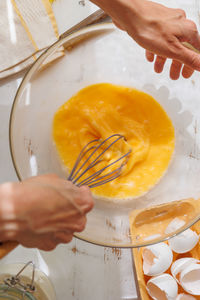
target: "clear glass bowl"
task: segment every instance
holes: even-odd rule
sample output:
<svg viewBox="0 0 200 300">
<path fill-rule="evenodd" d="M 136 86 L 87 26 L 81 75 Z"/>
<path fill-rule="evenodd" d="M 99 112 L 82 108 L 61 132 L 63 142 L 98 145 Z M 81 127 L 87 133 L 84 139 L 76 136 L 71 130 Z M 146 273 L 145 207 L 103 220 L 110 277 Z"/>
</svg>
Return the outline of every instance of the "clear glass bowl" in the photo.
<svg viewBox="0 0 200 300">
<path fill-rule="evenodd" d="M 40 174 L 54 172 L 65 178 L 65 174 L 55 152 L 52 140 L 52 119 L 57 109 L 74 94 L 85 86 L 96 83 L 105 82 L 134 87 L 150 94 L 162 105 L 172 120 L 175 128 L 176 139 L 175 152 L 173 159 L 167 172 L 156 186 L 142 197 L 121 203 L 109 203 L 96 199 L 94 210 L 89 213 L 86 229 L 82 233 L 77 233 L 76 237 L 95 244 L 114 247 L 139 247 L 166 239 L 190 226 L 200 218 L 200 213 L 198 209 L 189 209 L 186 225 L 168 235 L 164 234 L 157 236 L 156 229 L 159 233 L 159 226 L 151 233 L 140 236 L 134 233 L 130 234 L 129 215 L 136 209 L 145 209 L 148 213 L 144 215 L 138 224 L 152 222 L 150 206 L 156 205 L 190 197 L 196 197 L 200 196 L 199 179 L 200 170 L 199 137 L 199 124 L 200 108 L 199 93 L 200 85 L 198 74 L 193 75 L 192 79 L 185 80 L 181 78 L 177 81 L 170 80 L 167 66 L 162 74 L 156 74 L 153 70 L 153 65 L 147 62 L 144 57 L 144 50 L 139 46 L 125 33 L 117 29 L 111 24 L 99 24 L 90 26 L 61 39 L 49 48 L 35 63 L 26 75 L 17 91 L 10 119 L 10 147 L 14 165 L 18 176 L 20 180 Z M 160 215 L 172 211 L 180 213 L 180 205 L 175 204 L 165 209 L 158 209 L 154 215 L 155 220 L 159 220 Z M 43 66 L 55 53 L 61 46 L 65 47 L 65 56 L 45 67 Z M 187 208 L 183 214 L 187 215 Z"/>
</svg>

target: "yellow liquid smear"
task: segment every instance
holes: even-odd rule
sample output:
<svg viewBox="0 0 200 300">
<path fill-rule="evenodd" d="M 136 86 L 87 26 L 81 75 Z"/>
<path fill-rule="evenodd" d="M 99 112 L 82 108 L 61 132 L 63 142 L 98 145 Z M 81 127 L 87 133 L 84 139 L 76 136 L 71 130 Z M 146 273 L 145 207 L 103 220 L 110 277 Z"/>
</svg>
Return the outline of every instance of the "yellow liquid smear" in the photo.
<svg viewBox="0 0 200 300">
<path fill-rule="evenodd" d="M 151 96 L 143 92 L 127 87 L 114 85 L 106 83 L 102 83 L 89 86 L 81 90 L 64 104 L 58 110 L 55 114 L 53 122 L 53 138 L 60 157 L 67 168 L 71 170 L 82 148 L 90 141 L 99 138 L 105 139 L 111 135 L 117 133 L 126 137 L 127 142 L 122 141 L 110 150 L 105 160 L 106 163 L 110 162 L 118 156 L 122 155 L 131 149 L 131 154 L 128 163 L 123 169 L 122 175 L 113 181 L 102 186 L 93 189 L 94 194 L 105 197 L 122 199 L 131 198 L 142 195 L 154 186 L 159 180 L 167 169 L 173 153 L 175 140 L 173 124 L 159 103 Z"/>
</svg>

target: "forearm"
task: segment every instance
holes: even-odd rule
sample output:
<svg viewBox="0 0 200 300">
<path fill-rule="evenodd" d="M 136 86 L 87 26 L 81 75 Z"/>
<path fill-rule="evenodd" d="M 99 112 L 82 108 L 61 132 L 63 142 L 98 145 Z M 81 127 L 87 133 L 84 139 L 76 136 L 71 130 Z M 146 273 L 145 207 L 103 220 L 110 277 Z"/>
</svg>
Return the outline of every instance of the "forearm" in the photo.
<svg viewBox="0 0 200 300">
<path fill-rule="evenodd" d="M 117 20 L 119 16 L 125 20 L 127 16 L 127 15 L 131 14 L 132 19 L 133 18 L 142 13 L 142 7 L 144 3 L 146 0 L 121 0 L 91 0 L 91 2 L 92 2 L 101 8 L 114 19 Z"/>
<path fill-rule="evenodd" d="M 157 56 L 154 68 L 157 73 L 162 72 L 166 59 L 171 57 L 172 61 L 170 72 L 170 77 L 173 79 L 178 79 L 181 72 L 184 78 L 189 78 L 195 70 L 200 71 L 200 55 L 187 48 L 181 43 L 186 42 L 190 44 L 199 51 L 200 49 L 200 36 L 198 32 L 196 24 L 191 20 L 187 19 L 185 12 L 181 9 L 172 9 L 153 1 L 145 0 L 90 0 L 103 9 L 112 19 L 116 26 L 125 31 L 141 46 L 146 50 L 146 56 L 149 61 L 153 62 L 155 53 Z M 185 65 L 182 70 L 182 64 Z"/>
<path fill-rule="evenodd" d="M 162 23 L 162 19 L 166 14 L 165 7 L 159 4 L 159 8 L 155 7 L 155 3 L 151 1 L 147 0 L 90 0 L 104 10 L 112 19 L 116 26 L 125 31 L 139 44 L 144 48 L 148 48 L 151 41 L 146 45 L 142 41 L 146 38 L 143 35 L 147 36 L 148 41 L 149 39 L 149 32 L 153 32 L 155 27 L 160 25 L 160 16 Z M 156 15 L 160 13 L 159 9 L 161 6 L 161 16 Z"/>
</svg>

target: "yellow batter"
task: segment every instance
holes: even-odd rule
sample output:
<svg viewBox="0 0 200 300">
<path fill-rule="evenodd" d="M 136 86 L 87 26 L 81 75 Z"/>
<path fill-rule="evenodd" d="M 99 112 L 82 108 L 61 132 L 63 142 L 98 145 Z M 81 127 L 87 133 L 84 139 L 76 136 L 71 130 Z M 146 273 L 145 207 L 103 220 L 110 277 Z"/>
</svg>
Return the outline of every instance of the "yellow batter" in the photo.
<svg viewBox="0 0 200 300">
<path fill-rule="evenodd" d="M 70 170 L 84 145 L 90 141 L 99 138 L 104 139 L 113 134 L 118 133 L 126 137 L 127 142 L 121 141 L 114 146 L 105 159 L 107 163 L 131 150 L 131 152 L 128 163 L 123 169 L 122 175 L 114 181 L 93 189 L 94 194 L 105 197 L 118 198 L 130 198 L 142 195 L 155 185 L 165 172 L 171 159 L 174 149 L 174 129 L 171 121 L 159 103 L 149 95 L 143 92 L 127 87 L 114 85 L 106 83 L 102 83 L 89 86 L 81 90 L 64 104 L 55 114 L 53 124 L 53 137 L 59 154 L 65 166 Z"/>
</svg>

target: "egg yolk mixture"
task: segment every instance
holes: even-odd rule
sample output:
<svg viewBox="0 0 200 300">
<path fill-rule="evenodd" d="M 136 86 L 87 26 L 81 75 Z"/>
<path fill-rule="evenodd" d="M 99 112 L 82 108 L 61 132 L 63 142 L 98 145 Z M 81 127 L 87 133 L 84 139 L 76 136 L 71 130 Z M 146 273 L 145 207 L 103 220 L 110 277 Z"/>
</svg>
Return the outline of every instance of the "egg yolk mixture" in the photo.
<svg viewBox="0 0 200 300">
<path fill-rule="evenodd" d="M 104 165 L 111 163 L 116 159 L 125 154 L 131 150 L 127 163 L 123 168 L 120 177 L 99 187 L 93 189 L 94 195 L 110 198 L 116 198 L 120 199 L 131 198 L 142 195 L 155 185 L 165 172 L 171 159 L 174 149 L 174 128 L 172 123 L 166 113 L 157 101 L 149 95 L 143 92 L 132 88 L 104 83 L 89 86 L 81 90 L 58 109 L 54 116 L 53 125 L 53 138 L 60 157 L 67 169 L 71 170 L 82 148 L 89 142 L 95 139 L 99 139 L 103 140 L 114 134 L 119 134 L 124 136 L 126 140 L 122 139 L 111 147 L 104 157 L 103 161 Z M 88 173 L 90 174 L 94 173 L 94 168 Z M 112 165 L 111 171 L 117 167 Z M 95 166 L 95 171 L 101 166 Z"/>
</svg>

